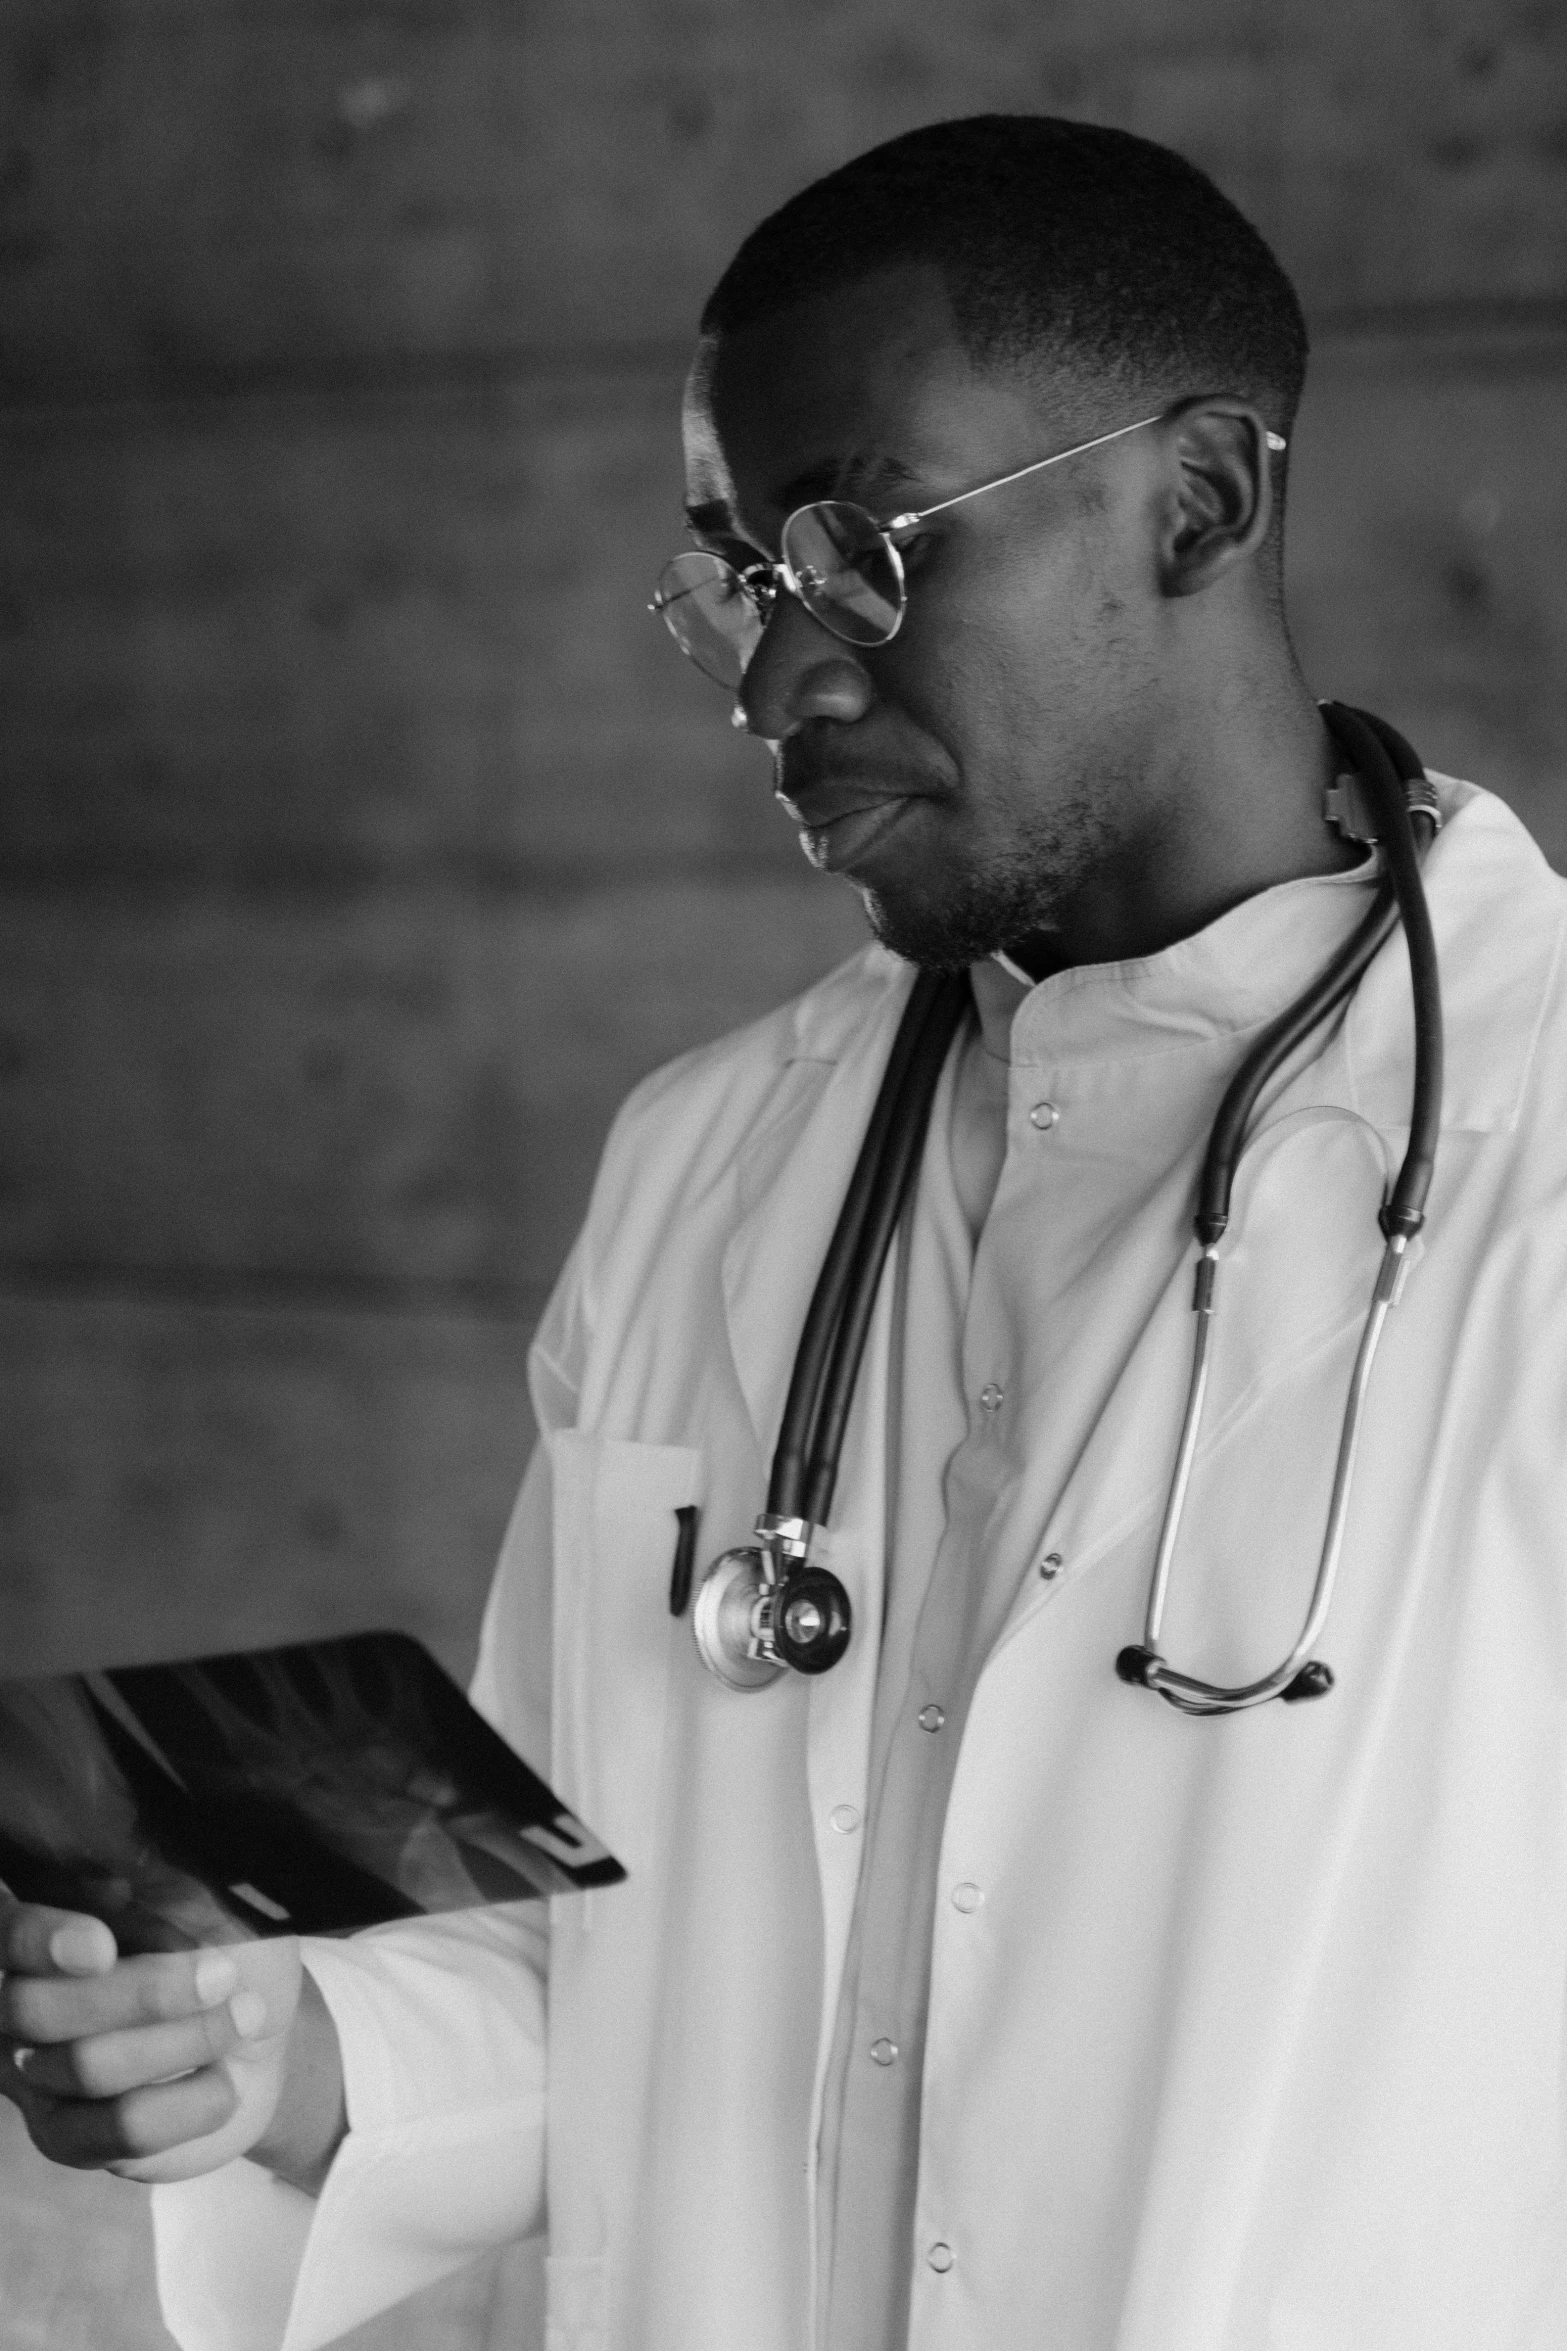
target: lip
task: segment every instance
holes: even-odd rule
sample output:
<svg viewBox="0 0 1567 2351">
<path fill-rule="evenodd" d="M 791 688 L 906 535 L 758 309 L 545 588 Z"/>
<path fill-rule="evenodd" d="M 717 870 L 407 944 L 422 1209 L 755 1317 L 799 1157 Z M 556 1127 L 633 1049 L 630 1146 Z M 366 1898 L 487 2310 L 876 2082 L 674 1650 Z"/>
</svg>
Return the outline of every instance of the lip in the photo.
<svg viewBox="0 0 1567 2351">
<path fill-rule="evenodd" d="M 903 794 L 877 799 L 812 822 L 804 809 L 794 808 L 806 856 L 814 867 L 827 872 L 848 872 L 867 857 L 895 827 L 912 803 L 913 795 Z"/>
</svg>

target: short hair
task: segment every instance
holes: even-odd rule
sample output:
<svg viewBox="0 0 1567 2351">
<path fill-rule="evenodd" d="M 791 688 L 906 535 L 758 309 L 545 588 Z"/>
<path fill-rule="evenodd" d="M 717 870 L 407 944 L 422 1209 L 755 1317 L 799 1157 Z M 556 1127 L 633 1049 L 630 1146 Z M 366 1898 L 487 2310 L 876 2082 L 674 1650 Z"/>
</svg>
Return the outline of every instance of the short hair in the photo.
<svg viewBox="0 0 1567 2351">
<path fill-rule="evenodd" d="M 1238 395 L 1253 401 L 1272 430 L 1288 434 L 1304 378 L 1308 333 L 1295 290 L 1262 237 L 1202 171 L 1169 149 L 1119 129 L 1049 116 L 983 115 L 923 126 L 870 150 L 799 192 L 749 234 L 719 281 L 701 316 L 704 335 L 734 332 L 802 298 L 837 288 L 897 263 L 935 263 L 943 274 L 964 348 L 975 364 L 1054 369 L 1140 392 L 1153 389 Z"/>
</svg>

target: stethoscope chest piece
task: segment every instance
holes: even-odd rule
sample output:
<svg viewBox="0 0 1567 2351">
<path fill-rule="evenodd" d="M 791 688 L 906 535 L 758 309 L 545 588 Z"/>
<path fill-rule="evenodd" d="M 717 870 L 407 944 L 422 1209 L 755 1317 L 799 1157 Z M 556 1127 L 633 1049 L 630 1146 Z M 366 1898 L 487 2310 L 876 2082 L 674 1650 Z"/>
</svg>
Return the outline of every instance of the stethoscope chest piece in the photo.
<svg viewBox="0 0 1567 2351">
<path fill-rule="evenodd" d="M 693 1610 L 693 1634 L 704 1665 L 726 1686 L 739 1692 L 764 1688 L 787 1669 L 807 1675 L 821 1674 L 837 1663 L 850 1643 L 853 1611 L 840 1580 L 823 1567 L 779 1560 L 772 1544 L 728 1550 L 713 1563 L 699 1588 Z"/>
<path fill-rule="evenodd" d="M 767 1587 L 761 1550 L 749 1547 L 726 1550 L 712 1565 L 699 1586 L 693 1607 L 692 1630 L 699 1653 L 708 1670 L 729 1689 L 745 1692 L 766 1687 L 785 1670 L 782 1660 L 768 1653 L 756 1621 Z"/>
</svg>

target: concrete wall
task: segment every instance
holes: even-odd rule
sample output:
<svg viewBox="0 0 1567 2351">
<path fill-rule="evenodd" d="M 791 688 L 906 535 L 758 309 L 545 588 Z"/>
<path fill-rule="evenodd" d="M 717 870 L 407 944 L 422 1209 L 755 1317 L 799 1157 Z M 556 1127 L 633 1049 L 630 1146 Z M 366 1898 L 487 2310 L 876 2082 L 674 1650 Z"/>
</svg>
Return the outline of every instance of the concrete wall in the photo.
<svg viewBox="0 0 1567 2351">
<path fill-rule="evenodd" d="M 810 876 L 767 800 L 765 764 L 642 608 L 677 526 L 676 393 L 698 304 L 740 231 L 806 177 L 922 119 L 991 107 L 1080 113 L 1168 139 L 1213 170 L 1275 242 L 1312 312 L 1318 357 L 1295 455 L 1292 568 L 1300 642 L 1318 688 L 1380 707 L 1437 763 L 1497 785 L 1566 860 L 1567 18 L 1548 0 L 919 0 L 342 0 L 0 0 L 0 1511 L 5 1663 L 15 1669 L 395 1620 L 465 1667 L 489 1562 L 528 1440 L 522 1357 L 617 1097 L 642 1070 L 798 987 L 860 937 L 852 900 Z M 27 2172 L 8 2137 L 0 2242 L 0 2345 L 154 2344 L 139 2203 L 130 2191 Z M 435 2344 L 435 2306 L 375 2338 Z"/>
</svg>

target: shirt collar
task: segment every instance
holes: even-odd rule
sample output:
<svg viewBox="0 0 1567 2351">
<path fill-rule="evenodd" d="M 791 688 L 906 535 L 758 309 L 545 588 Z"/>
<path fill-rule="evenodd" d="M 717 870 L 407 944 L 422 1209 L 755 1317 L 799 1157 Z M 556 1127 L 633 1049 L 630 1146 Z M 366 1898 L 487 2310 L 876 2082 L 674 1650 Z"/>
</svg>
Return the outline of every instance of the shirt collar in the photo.
<svg viewBox="0 0 1567 2351">
<path fill-rule="evenodd" d="M 1014 965 L 992 958 L 972 966 L 971 977 L 985 1050 L 1000 1060 L 1056 1066 L 1077 1060 L 1143 1056 L 1182 1049 L 1257 1026 L 1281 1011 L 1302 992 L 1365 910 L 1379 867 L 1374 854 L 1346 870 L 1291 880 L 1254 894 L 1198 932 L 1149 957 L 1069 968 L 1029 984 Z"/>
<path fill-rule="evenodd" d="M 975 965 L 971 974 L 985 1050 L 1000 1060 L 1056 1068 L 1074 1060 L 1164 1053 L 1258 1025 L 1298 995 L 1361 912 L 1375 868 L 1369 862 L 1341 873 L 1291 882 L 1260 893 L 1190 938 L 1147 960 L 1062 971 L 1030 988 L 994 961 Z M 1567 937 L 1567 892 L 1509 807 L 1475 786 L 1429 770 L 1444 823 L 1426 858 L 1424 876 L 1438 952 L 1445 1028 L 1444 1130 L 1509 1131 L 1517 1122 L 1535 1055 L 1544 1007 Z M 1397 935 L 1377 956 L 1348 1006 L 1341 1045 L 1349 1100 L 1362 1116 L 1391 1130 L 1408 1123 L 1412 1037 L 1407 956 Z"/>
</svg>

